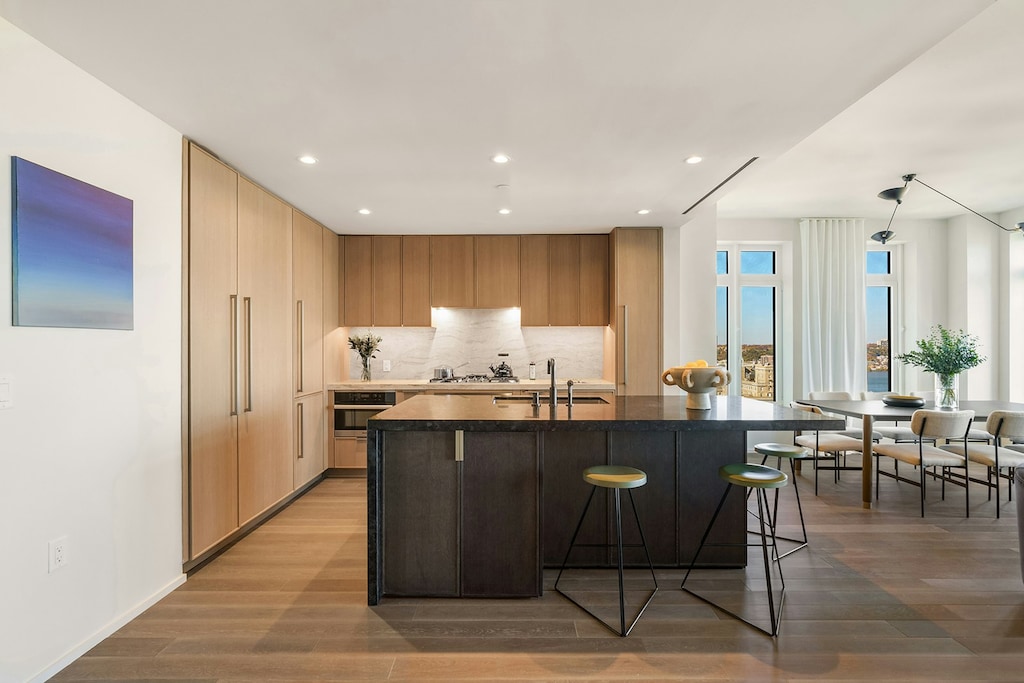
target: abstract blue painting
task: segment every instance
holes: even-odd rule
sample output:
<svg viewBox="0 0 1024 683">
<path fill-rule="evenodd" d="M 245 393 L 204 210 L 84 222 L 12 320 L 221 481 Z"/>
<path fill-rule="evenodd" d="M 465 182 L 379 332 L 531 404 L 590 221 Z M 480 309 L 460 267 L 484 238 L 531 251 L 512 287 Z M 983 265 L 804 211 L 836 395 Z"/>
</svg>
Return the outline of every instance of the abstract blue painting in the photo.
<svg viewBox="0 0 1024 683">
<path fill-rule="evenodd" d="M 17 157 L 12 157 L 13 324 L 20 326 L 95 328 L 133 330 L 133 201 L 126 198 Z"/>
</svg>

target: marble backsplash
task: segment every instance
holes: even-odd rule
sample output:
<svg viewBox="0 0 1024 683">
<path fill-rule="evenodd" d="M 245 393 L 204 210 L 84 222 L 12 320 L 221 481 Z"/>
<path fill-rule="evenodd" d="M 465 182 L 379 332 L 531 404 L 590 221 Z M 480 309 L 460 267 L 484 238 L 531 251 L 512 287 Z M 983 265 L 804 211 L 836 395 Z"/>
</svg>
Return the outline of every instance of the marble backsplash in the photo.
<svg viewBox="0 0 1024 683">
<path fill-rule="evenodd" d="M 432 313 L 433 327 L 398 327 L 350 328 L 347 335 L 361 335 L 371 328 L 382 340 L 375 357 L 370 361 L 373 379 L 430 379 L 436 366 L 451 366 L 456 376 L 471 374 L 489 374 L 489 366 L 507 362 L 517 377 L 528 379 L 530 361 L 537 363 L 537 378 L 546 378 L 546 358 L 556 358 L 558 378 L 601 378 L 603 373 L 604 327 L 520 327 L 520 309 L 434 309 Z M 360 366 L 357 354 L 345 344 L 339 353 L 348 354 L 349 379 L 359 379 Z M 383 360 L 390 360 L 391 372 L 383 373 Z M 498 353 L 509 353 L 508 357 L 499 359 Z"/>
</svg>

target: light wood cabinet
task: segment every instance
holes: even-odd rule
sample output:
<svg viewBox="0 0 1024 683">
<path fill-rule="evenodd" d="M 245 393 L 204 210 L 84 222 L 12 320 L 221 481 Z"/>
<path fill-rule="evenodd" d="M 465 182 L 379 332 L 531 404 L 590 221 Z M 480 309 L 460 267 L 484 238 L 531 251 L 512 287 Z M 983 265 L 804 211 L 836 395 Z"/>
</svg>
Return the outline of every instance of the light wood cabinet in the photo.
<svg viewBox="0 0 1024 683">
<path fill-rule="evenodd" d="M 430 239 L 431 293 L 431 306 L 464 308 L 473 307 L 475 303 L 475 289 L 474 238 L 470 235 L 432 235 Z"/>
<path fill-rule="evenodd" d="M 431 323 L 430 284 L 430 236 L 402 236 L 402 325 L 428 327 Z"/>
<path fill-rule="evenodd" d="M 320 392 L 294 400 L 293 459 L 293 489 L 298 489 L 319 476 L 326 468 L 325 448 L 327 408 L 324 399 L 324 394 Z"/>
<path fill-rule="evenodd" d="M 292 357 L 292 306 L 291 287 L 292 217 L 290 207 L 246 179 L 240 177 L 238 185 L 238 285 L 241 308 L 240 324 L 242 353 L 238 467 L 238 493 L 239 525 L 244 524 L 292 492 L 292 469 L 290 460 L 292 375 L 291 364 L 284 360 Z"/>
<path fill-rule="evenodd" d="M 372 316 L 373 324 L 379 326 L 400 326 L 402 322 L 402 238 L 398 236 L 375 235 L 371 238 L 372 252 L 372 266 L 371 285 L 369 295 L 373 305 Z"/>
<path fill-rule="evenodd" d="M 662 369 L 662 233 L 660 228 L 616 228 L 612 233 L 610 256 L 612 275 L 610 324 L 614 335 L 615 372 L 618 395 L 661 395 L 663 386 L 660 377 Z"/>
<path fill-rule="evenodd" d="M 344 258 L 343 277 L 344 315 L 343 324 L 348 327 L 368 327 L 373 325 L 373 301 L 371 292 L 373 263 L 372 256 L 372 238 L 368 236 L 344 236 Z"/>
<path fill-rule="evenodd" d="M 549 298 L 549 235 L 522 235 L 520 241 L 521 326 L 545 326 L 549 324 L 548 304 Z"/>
<path fill-rule="evenodd" d="M 475 307 L 480 308 L 504 308 L 520 306 L 520 259 L 519 236 L 513 235 L 474 236 L 475 264 Z"/>
<path fill-rule="evenodd" d="M 237 282 L 237 173 L 194 145 L 185 149 L 188 156 L 188 260 L 187 337 L 190 381 L 188 385 L 187 513 L 190 542 L 183 554 L 185 560 L 192 559 L 225 538 L 238 527 L 238 462 L 237 439 L 239 403 L 238 380 L 238 328 L 239 304 Z"/>
<path fill-rule="evenodd" d="M 610 276 L 609 267 L 609 235 L 580 235 L 579 308 L 579 324 L 586 326 L 603 326 L 608 325 Z"/>
<path fill-rule="evenodd" d="M 331 463 L 331 468 L 346 469 L 365 469 L 367 465 L 367 435 L 361 431 L 353 435 L 339 436 L 334 437 L 334 458 Z"/>
<path fill-rule="evenodd" d="M 580 255 L 578 235 L 551 235 L 549 241 L 549 324 L 555 326 L 568 326 L 579 325 Z"/>
<path fill-rule="evenodd" d="M 296 396 L 323 391 L 324 285 L 324 254 L 323 227 L 302 213 L 293 210 L 292 225 L 293 318 L 294 340 L 294 392 Z"/>
</svg>

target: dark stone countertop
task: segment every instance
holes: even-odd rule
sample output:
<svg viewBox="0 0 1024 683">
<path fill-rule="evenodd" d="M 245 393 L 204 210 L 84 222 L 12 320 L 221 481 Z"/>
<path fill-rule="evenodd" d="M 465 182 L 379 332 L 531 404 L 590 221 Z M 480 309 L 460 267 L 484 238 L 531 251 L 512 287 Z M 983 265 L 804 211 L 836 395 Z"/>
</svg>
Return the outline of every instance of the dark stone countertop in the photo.
<svg viewBox="0 0 1024 683">
<path fill-rule="evenodd" d="M 571 409 L 561 401 L 554 412 L 545 404 L 536 409 L 527 402 L 495 402 L 487 396 L 436 395 L 414 397 L 376 415 L 368 421 L 368 430 L 401 431 L 609 431 L 696 431 L 824 429 L 844 429 L 843 420 L 787 408 L 779 404 L 732 396 L 713 397 L 711 411 L 687 410 L 685 396 L 626 396 L 608 397 L 609 403 L 577 403 Z"/>
</svg>

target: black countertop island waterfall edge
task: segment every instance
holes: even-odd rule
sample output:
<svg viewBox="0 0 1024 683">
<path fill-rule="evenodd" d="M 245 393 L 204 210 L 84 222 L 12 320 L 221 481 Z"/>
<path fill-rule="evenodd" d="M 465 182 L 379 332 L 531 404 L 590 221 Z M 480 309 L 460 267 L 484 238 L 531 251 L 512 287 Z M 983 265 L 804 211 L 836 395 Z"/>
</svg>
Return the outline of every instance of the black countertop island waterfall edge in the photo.
<svg viewBox="0 0 1024 683">
<path fill-rule="evenodd" d="M 367 454 L 368 535 L 368 603 L 375 606 L 384 595 L 464 597 L 504 597 L 541 595 L 544 566 L 559 565 L 589 488 L 582 480 L 582 469 L 595 464 L 629 464 L 648 471 L 649 485 L 637 491 L 637 507 L 657 566 L 679 567 L 687 564 L 724 488 L 717 476 L 718 466 L 746 458 L 746 432 L 844 428 L 843 420 L 740 397 L 713 397 L 711 411 L 688 410 L 685 395 L 614 397 L 607 402 L 533 407 L 527 402 L 497 402 L 484 396 L 414 396 L 369 420 Z M 733 496 L 726 535 L 742 540 L 745 522 L 739 497 Z M 714 566 L 741 566 L 746 562 L 731 549 L 723 549 Z M 608 558 L 593 553 L 579 559 L 586 566 L 606 566 Z M 597 538 L 607 537 L 607 526 L 598 515 Z M 623 534 L 634 523 L 623 519 Z"/>
</svg>

